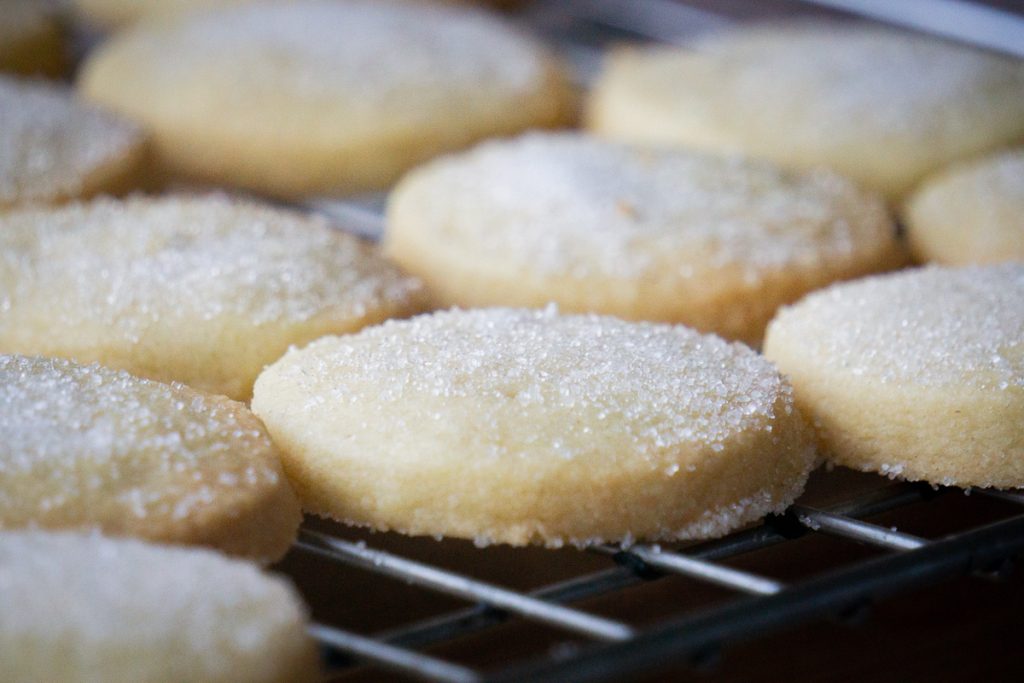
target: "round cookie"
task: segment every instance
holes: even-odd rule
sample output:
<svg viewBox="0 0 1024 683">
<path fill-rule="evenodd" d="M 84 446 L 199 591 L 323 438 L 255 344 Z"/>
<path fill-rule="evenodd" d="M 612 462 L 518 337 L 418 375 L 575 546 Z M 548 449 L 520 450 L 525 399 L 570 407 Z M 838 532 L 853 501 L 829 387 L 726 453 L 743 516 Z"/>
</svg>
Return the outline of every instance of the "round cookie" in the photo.
<svg viewBox="0 0 1024 683">
<path fill-rule="evenodd" d="M 258 420 L 242 405 L 221 397 L 202 394 L 181 385 L 165 385 L 97 365 L 83 366 L 67 360 L 0 355 L 0 528 L 96 529 L 110 535 L 133 536 L 170 543 L 208 545 L 230 553 L 269 562 L 281 558 L 293 540 L 301 518 L 298 502 L 282 473 L 278 453 Z"/>
<path fill-rule="evenodd" d="M 1024 261 L 1024 149 L 1017 149 L 953 167 L 927 180 L 908 200 L 904 209 L 904 221 L 911 250 L 916 260 L 953 265 L 995 263 L 1007 261 Z"/>
<path fill-rule="evenodd" d="M 67 60 L 64 51 L 64 42 L 58 19 L 58 5 L 44 0 L 3 0 L 0 10 L 3 14 L 3 19 L 0 23 L 0 70 L 26 75 L 59 76 L 65 69 Z"/>
<path fill-rule="evenodd" d="M 181 683 L 264 683 L 319 681 L 315 647 L 305 632 L 306 611 L 294 589 L 284 580 L 263 574 L 254 566 L 206 550 L 164 547 L 131 540 L 61 533 L 0 532 L 0 651 L 5 680 L 23 683 L 90 683 L 98 681 L 174 681 Z"/>
<path fill-rule="evenodd" d="M 957 269 L 928 268 L 833 286 L 783 310 L 768 328 L 764 353 L 792 380 L 798 405 L 814 422 L 824 452 L 833 462 L 857 469 L 946 485 L 1024 487 L 1024 264 Z"/>
<path fill-rule="evenodd" d="M 328 337 L 289 353 L 262 373 L 255 386 L 253 408 L 282 450 L 285 468 L 307 510 L 349 523 L 413 534 L 431 534 L 513 544 L 542 543 L 550 547 L 634 539 L 687 539 L 720 535 L 785 507 L 800 493 L 815 461 L 811 434 L 793 406 L 790 387 L 772 366 L 748 348 L 678 326 L 631 323 L 604 316 L 561 316 L 551 307 L 542 311 L 503 309 L 453 310 L 385 324 L 348 337 Z"/>
<path fill-rule="evenodd" d="M 904 260 L 884 200 L 829 172 L 795 173 L 739 157 L 627 146 L 573 134 L 532 134 L 513 140 L 486 143 L 467 153 L 439 159 L 409 174 L 394 191 L 389 202 L 385 253 L 425 281 L 437 305 L 484 306 L 488 305 L 541 306 L 552 300 L 567 311 L 608 313 L 623 318 L 681 323 L 757 345 L 776 308 L 832 281 L 894 267 Z"/>
<path fill-rule="evenodd" d="M 153 379 L 184 382 L 197 388 L 243 400 L 249 397 L 253 381 L 265 365 L 277 359 L 292 344 L 301 344 L 326 334 L 350 332 L 392 316 L 416 312 L 421 285 L 380 258 L 373 248 L 315 218 L 219 196 L 94 201 L 54 209 L 24 210 L 0 216 L 0 352 L 57 356 L 101 363 Z"/>
<path fill-rule="evenodd" d="M 461 147 L 481 138 L 567 122 L 570 115 L 570 90 L 558 64 L 539 44 L 494 17 L 468 9 L 416 3 L 373 0 L 248 5 L 199 14 L 169 24 L 134 27 L 101 47 L 86 63 L 79 85 L 85 96 L 122 112 L 153 131 L 159 161 L 170 172 L 287 197 L 362 191 L 387 187 L 403 170 L 442 151 Z"/>
<path fill-rule="evenodd" d="M 917 35 L 869 25 L 816 23 L 797 23 L 789 25 L 757 25 L 708 38 L 689 50 L 620 51 L 611 56 L 588 104 L 588 126 L 601 134 L 631 141 L 681 144 L 692 148 L 743 152 L 795 168 L 826 165 L 894 199 L 905 194 L 927 174 L 954 161 L 1024 139 L 1024 64 L 1011 59 Z"/>
<path fill-rule="evenodd" d="M 116 191 L 127 185 L 142 160 L 145 140 L 141 131 L 133 124 L 98 108 L 76 102 L 65 88 L 39 82 L 0 77 L 0 210 L 23 204 L 36 203 L 46 204 L 106 192 Z"/>
</svg>

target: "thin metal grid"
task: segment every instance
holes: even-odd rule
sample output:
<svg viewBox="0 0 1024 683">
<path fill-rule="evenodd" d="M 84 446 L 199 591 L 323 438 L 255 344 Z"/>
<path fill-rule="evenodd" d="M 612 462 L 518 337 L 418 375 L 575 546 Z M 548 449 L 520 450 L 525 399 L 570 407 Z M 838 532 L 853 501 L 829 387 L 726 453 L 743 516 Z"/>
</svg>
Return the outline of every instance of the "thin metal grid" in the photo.
<svg viewBox="0 0 1024 683">
<path fill-rule="evenodd" d="M 918 484 L 897 484 L 880 489 L 825 510 L 799 504 L 753 528 L 676 552 L 646 545 L 600 545 L 589 550 L 613 558 L 614 566 L 524 593 L 304 528 L 295 547 L 299 550 L 473 602 L 475 606 L 406 625 L 370 638 L 324 624 L 312 624 L 310 631 L 333 662 L 335 672 L 362 661 L 419 679 L 460 683 L 491 681 L 596 681 L 641 671 L 687 656 L 696 661 L 727 642 L 764 634 L 801 621 L 851 613 L 876 599 L 967 574 L 993 571 L 1024 549 L 1024 513 L 960 533 L 929 540 L 862 519 L 936 498 L 949 492 Z M 524 19 L 556 42 L 575 65 L 579 83 L 586 84 L 596 72 L 600 52 L 594 47 L 595 26 L 601 41 L 623 36 L 683 44 L 704 33 L 727 27 L 732 21 L 708 11 L 665 0 L 637 1 L 627 13 L 616 0 L 574 0 L 536 3 Z M 745 596 L 698 613 L 686 614 L 645 631 L 568 606 L 572 602 L 610 593 L 665 575 L 676 575 L 722 587 Z M 595 644 L 515 664 L 500 671 L 481 672 L 416 651 L 474 633 L 514 618 L 529 619 L 589 640 Z M 1024 54 L 1024 21 L 958 0 L 942 0 L 942 17 L 914 10 L 906 12 L 868 0 L 807 0 L 814 3 L 1012 53 Z M 787 585 L 777 580 L 723 565 L 719 562 L 815 532 L 882 549 L 885 554 Z M 384 197 L 378 194 L 348 201 L 322 200 L 306 203 L 305 208 L 328 215 L 348 230 L 375 240 L 382 234 Z M 984 495 L 1024 506 L 1024 493 L 981 490 Z M 998 32 L 984 29 L 999 20 Z"/>
<path fill-rule="evenodd" d="M 452 594 L 475 602 L 477 606 L 411 624 L 398 630 L 368 638 L 317 623 L 312 632 L 323 645 L 332 649 L 340 666 L 355 664 L 344 655 L 426 680 L 462 682 L 530 680 L 575 681 L 605 680 L 686 657 L 697 659 L 727 642 L 765 633 L 811 619 L 846 614 L 882 597 L 975 572 L 990 572 L 1024 549 L 1024 511 L 996 522 L 931 541 L 866 522 L 862 518 L 894 511 L 958 491 L 908 483 L 891 485 L 825 510 L 797 506 L 759 526 L 716 540 L 673 551 L 641 544 L 629 548 L 602 546 L 592 551 L 612 556 L 616 566 L 521 594 L 463 575 L 304 529 L 297 547 L 344 563 L 391 576 L 426 589 Z M 597 644 L 562 658 L 542 657 L 499 672 L 480 672 L 414 651 L 465 636 L 517 617 L 532 619 Z M 565 605 L 612 592 L 667 575 L 674 575 L 725 587 L 744 596 L 707 611 L 687 615 L 643 632 Z M 889 552 L 789 585 L 723 565 L 719 562 L 816 532 L 875 547 Z M 1024 506 L 1024 495 L 1000 491 L 978 491 L 984 494 Z"/>
</svg>

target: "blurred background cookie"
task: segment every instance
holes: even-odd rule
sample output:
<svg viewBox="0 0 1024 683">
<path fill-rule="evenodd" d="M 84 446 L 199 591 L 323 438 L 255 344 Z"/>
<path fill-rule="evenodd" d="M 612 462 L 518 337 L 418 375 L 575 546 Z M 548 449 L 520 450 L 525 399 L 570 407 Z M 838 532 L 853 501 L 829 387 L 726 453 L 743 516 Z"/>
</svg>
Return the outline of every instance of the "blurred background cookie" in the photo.
<svg viewBox="0 0 1024 683">
<path fill-rule="evenodd" d="M 606 313 L 629 319 L 677 322 L 757 345 L 776 308 L 832 281 L 895 267 L 904 259 L 883 200 L 835 174 L 786 172 L 770 164 L 738 157 L 628 146 L 574 134 L 532 134 L 515 140 L 486 143 L 469 152 L 440 159 L 410 173 L 395 189 L 389 202 L 385 252 L 426 282 L 437 306 L 503 305 L 542 306 L 552 300 L 568 311 Z"/>
<path fill-rule="evenodd" d="M 342 521 L 377 529 L 474 539 L 478 543 L 560 545 L 638 539 L 687 539 L 717 536 L 786 507 L 801 491 L 815 460 L 811 434 L 793 405 L 790 387 L 770 363 L 746 347 L 677 326 L 631 323 L 604 316 L 560 316 L 552 307 L 542 311 L 505 309 L 455 310 L 386 323 L 350 336 L 325 338 L 291 352 L 260 375 L 252 405 L 283 452 L 285 468 L 307 510 Z"/>
<path fill-rule="evenodd" d="M 366 0 L 308 2 L 251 5 L 198 14 L 165 25 L 140 25 L 116 36 L 87 59 L 79 84 L 84 95 L 139 122 L 153 132 L 159 164 L 171 173 L 285 197 L 341 193 L 386 188 L 403 170 L 440 152 L 464 146 L 480 138 L 511 133 L 533 126 L 556 126 L 571 118 L 571 93 L 559 64 L 540 44 L 496 18 L 477 11 L 427 3 Z"/>
<path fill-rule="evenodd" d="M 0 655 L 5 679 L 22 683 L 82 683 L 98 681 L 176 681 L 180 683 L 306 683 L 319 680 L 315 647 L 305 632 L 307 613 L 294 589 L 286 581 L 264 574 L 249 564 L 203 550 L 165 547 L 128 540 L 37 532 L 0 532 Z"/>
<path fill-rule="evenodd" d="M 927 179 L 908 200 L 903 213 L 910 247 L 915 258 L 922 262 L 934 262 L 955 265 L 1009 261 L 1024 261 L 1024 149 L 1016 149 L 955 166 Z"/>
<path fill-rule="evenodd" d="M 624 50 L 611 55 L 588 103 L 588 126 L 602 135 L 633 141 L 670 143 L 703 149 L 744 152 L 796 168 L 826 165 L 895 199 L 907 193 L 923 176 L 952 162 L 1024 139 L 1024 65 L 1015 60 L 922 36 L 871 26 L 805 23 L 769 25 L 735 30 L 699 41 L 694 51 L 667 48 L 639 51 Z"/>
<path fill-rule="evenodd" d="M 797 403 L 816 426 L 824 453 L 834 462 L 856 469 L 945 485 L 1009 488 L 1024 487 L 1024 263 L 959 269 L 933 267 L 839 284 L 811 295 L 781 312 L 768 328 L 764 352 L 793 382 Z"/>
<path fill-rule="evenodd" d="M 77 102 L 68 89 L 61 86 L 0 76 L 0 210 L 15 206 L 36 203 L 47 204 L 103 192 L 112 192 L 125 189 L 134 182 L 143 157 L 145 140 L 142 130 L 124 119 L 94 106 Z"/>
<path fill-rule="evenodd" d="M 241 404 L 186 388 L 145 380 L 96 365 L 83 366 L 67 360 L 0 355 L 0 529 L 38 528 L 98 530 L 113 536 L 133 536 L 170 543 L 206 545 L 262 561 L 279 560 L 294 539 L 301 517 L 299 505 L 281 470 L 277 452 L 259 421 Z"/>
<path fill-rule="evenodd" d="M 24 210 L 0 216 L 0 352 L 51 355 L 98 362 L 153 379 L 182 381 L 197 388 L 245 400 L 258 373 L 293 344 L 302 344 L 323 334 L 353 332 L 366 325 L 419 310 L 420 283 L 404 275 L 356 238 L 331 228 L 324 220 L 218 196 L 93 201 L 54 209 Z"/>
</svg>

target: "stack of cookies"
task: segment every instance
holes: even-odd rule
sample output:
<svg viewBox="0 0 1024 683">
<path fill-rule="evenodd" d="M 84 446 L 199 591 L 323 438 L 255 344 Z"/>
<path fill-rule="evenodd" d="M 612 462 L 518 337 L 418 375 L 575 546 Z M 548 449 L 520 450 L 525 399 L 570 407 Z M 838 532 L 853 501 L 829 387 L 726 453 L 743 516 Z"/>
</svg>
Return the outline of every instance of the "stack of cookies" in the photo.
<svg viewBox="0 0 1024 683">
<path fill-rule="evenodd" d="M 1024 141 L 1024 65 L 993 54 L 875 27 L 814 23 L 748 27 L 701 41 L 691 50 L 629 48 L 613 52 L 591 91 L 582 95 L 556 52 L 509 21 L 479 9 L 420 0 L 134 2 L 79 0 L 75 11 L 104 36 L 84 58 L 70 87 L 40 80 L 66 65 L 52 8 L 27 2 L 1 33 L 0 139 L 0 605 L 0 659 L 17 680 L 301 681 L 318 676 L 304 606 L 292 587 L 257 567 L 281 558 L 295 537 L 303 511 L 374 529 L 544 547 L 717 537 L 790 506 L 819 462 L 944 485 L 1024 488 L 1024 155 L 1011 147 Z M 382 245 L 369 244 L 287 204 L 390 189 Z"/>
</svg>

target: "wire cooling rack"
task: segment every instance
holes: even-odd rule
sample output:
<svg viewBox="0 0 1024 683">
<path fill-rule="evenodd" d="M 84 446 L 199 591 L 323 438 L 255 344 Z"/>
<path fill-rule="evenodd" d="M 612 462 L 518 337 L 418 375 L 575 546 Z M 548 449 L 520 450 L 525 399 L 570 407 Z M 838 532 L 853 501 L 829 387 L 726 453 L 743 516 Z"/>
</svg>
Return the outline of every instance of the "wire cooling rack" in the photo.
<svg viewBox="0 0 1024 683">
<path fill-rule="evenodd" d="M 756 638 L 817 619 L 862 620 L 876 601 L 962 576 L 999 579 L 1008 572 L 1015 555 L 1024 549 L 1024 493 L 988 490 L 964 491 L 855 475 L 857 494 L 825 505 L 812 504 L 813 494 L 758 526 L 718 540 L 675 547 L 602 545 L 583 552 L 600 565 L 562 580 L 522 589 L 475 577 L 476 554 L 486 555 L 490 550 L 460 550 L 461 566 L 435 559 L 460 542 L 442 541 L 426 560 L 379 547 L 389 536 L 368 536 L 315 520 L 307 521 L 283 569 L 299 565 L 316 575 L 331 570 L 338 600 L 347 600 L 345 584 L 357 572 L 371 577 L 358 584 L 394 601 L 395 586 L 404 584 L 399 604 L 415 591 L 452 598 L 470 605 L 418 617 L 404 614 L 402 604 L 391 605 L 392 623 L 367 635 L 320 620 L 309 629 L 321 646 L 332 680 L 385 676 L 465 683 L 480 681 L 598 681 L 708 665 L 723 646 Z M 553 0 L 530 3 L 519 18 L 559 47 L 575 67 L 581 85 L 594 77 L 603 45 L 620 39 L 681 43 L 728 26 L 756 7 L 757 19 L 806 11 L 808 4 L 822 5 L 1011 53 L 1024 54 L 1024 20 L 977 4 L 951 1 L 893 3 L 870 0 L 826 0 L 805 4 L 784 0 L 744 4 L 735 0 L 694 6 L 668 0 Z M 694 605 L 659 605 L 657 620 L 626 618 L 603 606 L 600 613 L 585 606 L 598 597 L 610 598 L 633 617 L 651 605 L 637 605 L 633 587 L 674 580 L 714 587 L 715 600 Z M 859 548 L 858 552 L 828 550 L 839 560 L 813 563 L 811 570 L 786 581 L 741 565 L 769 547 L 780 546 L 788 558 L 799 558 L 808 541 L 825 537 Z M 346 201 L 311 201 L 305 208 L 331 216 L 343 228 L 374 239 L 380 235 L 384 197 L 377 195 Z M 480 666 L 476 654 L 510 638 L 522 641 L 519 656 Z M 927 537 L 906 531 L 904 523 L 920 525 L 920 517 L 959 519 L 960 526 Z M 815 474 L 819 490 L 845 490 L 852 474 Z M 565 556 L 549 551 L 504 551 L 525 562 L 560 562 Z M 304 591 L 315 612 L 333 589 L 321 583 Z M 542 636 L 521 628 L 509 637 L 502 629 L 515 623 L 534 625 Z M 454 646 L 455 656 L 437 654 Z"/>
</svg>

